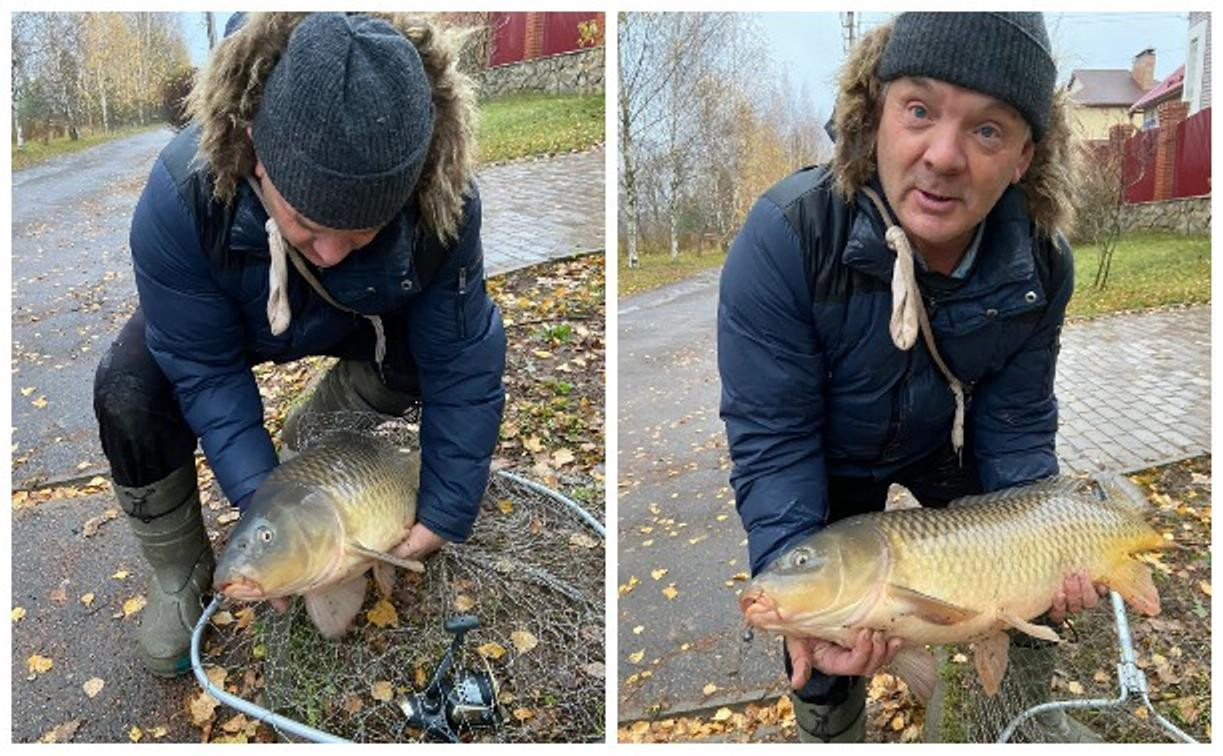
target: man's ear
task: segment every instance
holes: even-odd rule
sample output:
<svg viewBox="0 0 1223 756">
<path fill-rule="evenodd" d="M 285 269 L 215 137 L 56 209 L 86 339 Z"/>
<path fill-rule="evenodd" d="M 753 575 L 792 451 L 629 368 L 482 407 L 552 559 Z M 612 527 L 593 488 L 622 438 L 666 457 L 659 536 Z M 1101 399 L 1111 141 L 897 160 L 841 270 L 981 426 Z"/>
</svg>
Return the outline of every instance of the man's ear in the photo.
<svg viewBox="0 0 1223 756">
<path fill-rule="evenodd" d="M 1034 154 L 1035 143 L 1029 138 L 1022 149 L 1020 160 L 1016 167 L 1012 182 L 1014 184 L 1019 183 L 1029 168 Z"/>
<path fill-rule="evenodd" d="M 265 172 L 261 162 L 258 157 L 257 153 L 255 153 L 255 158 L 254 173 L 257 179 L 263 180 Z M 246 129 L 247 136 L 252 142 L 252 152 L 254 152 L 253 147 L 253 135 L 251 127 L 249 125 Z"/>
</svg>

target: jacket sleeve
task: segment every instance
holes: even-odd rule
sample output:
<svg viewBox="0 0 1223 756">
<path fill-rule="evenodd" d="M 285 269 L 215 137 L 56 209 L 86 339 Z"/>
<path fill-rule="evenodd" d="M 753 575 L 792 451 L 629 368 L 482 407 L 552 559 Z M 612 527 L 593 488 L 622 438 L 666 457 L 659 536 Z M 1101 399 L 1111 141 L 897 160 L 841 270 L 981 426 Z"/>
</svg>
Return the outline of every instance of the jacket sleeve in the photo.
<svg viewBox="0 0 1223 756">
<path fill-rule="evenodd" d="M 1065 313 L 1074 286 L 1072 253 L 1066 241 L 1059 235 L 1051 252 L 1048 304 L 1035 328 L 1021 349 L 998 372 L 984 380 L 974 392 L 969 422 L 973 435 L 973 449 L 983 489 L 991 491 L 1018 485 L 1056 474 L 1059 470 L 1055 447 L 1058 424 L 1058 410 L 1054 387 L 1055 371 Z"/>
<path fill-rule="evenodd" d="M 481 240 L 481 203 L 474 191 L 466 204 L 462 234 L 424 292 L 413 300 L 409 337 L 419 373 L 422 405 L 421 438 L 422 464 L 417 519 L 431 530 L 450 541 L 462 542 L 470 535 L 488 479 L 492 453 L 497 442 L 504 403 L 503 373 L 505 368 L 506 338 L 499 310 L 486 293 Z"/>
<path fill-rule="evenodd" d="M 767 566 L 785 547 L 820 527 L 827 518 L 827 483 L 822 433 L 825 360 L 818 346 L 799 239 L 777 206 L 766 198 L 757 201 L 730 250 L 721 275 L 717 328 L 717 357 L 722 386 L 720 412 L 725 423 L 733 467 L 731 475 L 738 510 L 746 530 L 753 574 Z"/>
<path fill-rule="evenodd" d="M 236 503 L 251 493 L 278 461 L 263 422 L 263 408 L 256 384 L 243 353 L 244 335 L 240 309 L 214 282 L 192 217 L 163 162 L 159 158 L 134 213 L 130 237 L 139 302 L 146 319 L 146 339 L 151 354 L 172 385 L 185 418 L 197 436 L 227 498 Z"/>
</svg>

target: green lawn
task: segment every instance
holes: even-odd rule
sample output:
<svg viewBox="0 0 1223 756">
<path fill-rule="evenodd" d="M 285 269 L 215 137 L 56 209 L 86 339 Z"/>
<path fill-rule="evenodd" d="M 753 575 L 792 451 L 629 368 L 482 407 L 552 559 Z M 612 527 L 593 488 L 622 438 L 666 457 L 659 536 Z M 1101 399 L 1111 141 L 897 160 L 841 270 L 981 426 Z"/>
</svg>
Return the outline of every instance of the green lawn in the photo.
<svg viewBox="0 0 1223 756">
<path fill-rule="evenodd" d="M 551 95 L 535 93 L 523 93 L 482 102 L 480 106 L 479 151 L 481 163 L 494 163 L 532 156 L 568 152 L 592 147 L 604 141 L 604 95 Z"/>
<path fill-rule="evenodd" d="M 30 167 L 57 157 L 85 150 L 112 140 L 166 127 L 163 123 L 135 126 L 116 129 L 108 133 L 99 131 L 95 133 L 84 134 L 77 140 L 73 141 L 66 138 L 51 139 L 45 144 L 40 140 L 27 141 L 20 151 L 16 149 L 15 142 L 12 143 L 12 170 L 15 171 Z"/>
<path fill-rule="evenodd" d="M 692 249 L 681 249 L 675 261 L 671 259 L 669 251 L 647 253 L 643 250 L 639 254 L 640 267 L 629 269 L 627 252 L 623 251 L 618 255 L 618 296 L 622 298 L 680 281 L 708 269 L 721 266 L 725 259 L 725 251 L 717 249 L 707 248 L 699 255 Z"/>
<path fill-rule="evenodd" d="M 1075 291 L 1068 308 L 1068 317 L 1092 317 L 1120 311 L 1146 309 L 1176 304 L 1206 303 L 1210 301 L 1210 241 L 1208 236 L 1187 236 L 1156 232 L 1143 232 L 1123 235 L 1114 254 L 1106 287 L 1102 290 L 1093 289 L 1092 285 L 1100 260 L 1100 250 L 1094 246 L 1075 246 Z"/>
</svg>

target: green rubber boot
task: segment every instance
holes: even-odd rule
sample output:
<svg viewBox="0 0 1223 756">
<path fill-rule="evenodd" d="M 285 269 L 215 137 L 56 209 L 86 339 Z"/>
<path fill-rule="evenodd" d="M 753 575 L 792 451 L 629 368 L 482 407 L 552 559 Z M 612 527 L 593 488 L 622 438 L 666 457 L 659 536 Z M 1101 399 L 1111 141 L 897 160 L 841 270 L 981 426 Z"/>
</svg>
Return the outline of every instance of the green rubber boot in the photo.
<svg viewBox="0 0 1223 756">
<path fill-rule="evenodd" d="M 845 700 L 838 704 L 824 705 L 806 702 L 792 692 L 790 696 L 793 704 L 800 743 L 865 743 L 865 728 L 866 682 L 864 677 L 856 677 L 850 686 Z"/>
<path fill-rule="evenodd" d="M 390 390 L 385 386 L 372 363 L 362 360 L 341 360 L 323 376 L 307 399 L 298 403 L 289 411 L 281 430 L 281 460 L 285 461 L 300 452 L 309 434 L 308 418 L 329 413 L 346 411 L 369 412 L 392 416 L 400 416 L 418 401 L 415 396 Z"/>
<path fill-rule="evenodd" d="M 195 465 L 191 462 L 156 483 L 141 487 L 114 486 L 119 503 L 127 514 L 132 530 L 153 573 L 148 590 L 148 602 L 141 614 L 139 637 L 143 665 L 149 672 L 161 677 L 173 677 L 190 671 L 190 643 L 192 631 L 203 611 L 207 593 L 211 585 L 215 561 L 202 519 Z"/>
</svg>

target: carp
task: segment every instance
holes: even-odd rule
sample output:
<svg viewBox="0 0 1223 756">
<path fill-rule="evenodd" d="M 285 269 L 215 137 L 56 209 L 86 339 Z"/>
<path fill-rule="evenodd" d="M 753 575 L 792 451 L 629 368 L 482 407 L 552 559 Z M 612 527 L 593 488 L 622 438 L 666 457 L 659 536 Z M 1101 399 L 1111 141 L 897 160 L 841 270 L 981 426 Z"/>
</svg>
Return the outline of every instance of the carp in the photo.
<svg viewBox="0 0 1223 756">
<path fill-rule="evenodd" d="M 313 446 L 275 468 L 257 489 L 249 506 L 235 527 L 217 565 L 214 576 L 214 588 L 229 599 L 254 601 L 302 595 L 310 617 L 322 635 L 334 639 L 346 633 L 365 599 L 367 571 L 372 567 L 378 586 L 385 596 L 392 587 L 395 565 L 418 572 L 424 569 L 420 562 L 400 558 L 388 552 L 405 538 L 415 520 L 420 472 L 420 453 L 397 447 L 381 439 L 344 431 L 331 434 Z"/>
<path fill-rule="evenodd" d="M 1051 627 L 1030 622 L 1048 610 L 1066 575 L 1081 570 L 1118 593 L 1133 608 L 1152 617 L 1160 612 L 1159 596 L 1148 569 L 1134 555 L 1171 545 L 1142 518 L 1147 501 L 1133 484 L 1118 474 L 1090 482 L 1059 476 L 1025 486 L 955 500 L 943 509 L 920 508 L 863 514 L 840 520 L 788 549 L 749 583 L 740 597 L 740 607 L 749 626 L 851 646 L 863 627 L 905 641 L 891 665 L 922 700 L 930 697 L 935 681 L 934 658 L 922 648 L 925 644 L 974 643 L 975 666 L 986 694 L 994 696 L 1007 667 L 1010 629 L 1056 643 L 1060 638 Z"/>
</svg>

